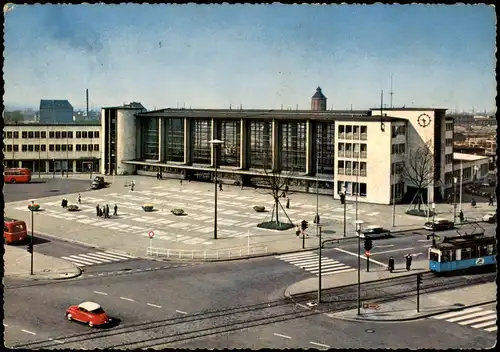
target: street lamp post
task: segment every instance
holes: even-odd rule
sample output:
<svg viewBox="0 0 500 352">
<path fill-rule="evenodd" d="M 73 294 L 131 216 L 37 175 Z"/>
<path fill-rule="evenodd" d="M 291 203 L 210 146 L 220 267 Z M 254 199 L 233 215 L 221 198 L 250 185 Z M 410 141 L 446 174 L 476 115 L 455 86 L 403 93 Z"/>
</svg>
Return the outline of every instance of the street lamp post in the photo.
<svg viewBox="0 0 500 352">
<path fill-rule="evenodd" d="M 456 201 L 456 191 L 457 177 L 454 177 L 453 180 L 454 187 L 453 194 L 453 198 L 454 206 L 453 204 L 454 212 L 453 221 L 457 220 L 456 219 L 457 202 Z"/>
<path fill-rule="evenodd" d="M 432 225 L 433 230 L 432 235 L 432 244 L 434 248 L 435 244 L 435 232 L 434 228 L 435 220 L 435 204 L 433 201 L 432 206 L 432 210 L 433 216 L 432 221 L 433 227 Z"/>
<path fill-rule="evenodd" d="M 316 215 L 315 219 L 316 227 L 316 236 L 318 236 L 318 231 L 319 219 L 319 182 L 318 178 L 319 168 L 319 162 L 318 153 L 316 153 Z"/>
<path fill-rule="evenodd" d="M 361 226 L 364 222 L 361 220 L 356 220 L 355 222 L 357 235 L 358 237 L 358 271 L 357 300 L 357 315 L 360 315 L 361 301 L 361 291 L 360 289 L 361 281 L 361 236 L 360 238 L 361 232 Z"/>
<path fill-rule="evenodd" d="M 31 255 L 30 274 L 31 275 L 35 274 L 33 272 L 33 248 L 34 230 L 34 200 L 30 201 L 32 202 L 31 215 L 31 235 L 30 239 Z"/>
<path fill-rule="evenodd" d="M 344 182 L 343 187 L 344 202 L 343 207 L 343 237 L 346 237 L 346 187 Z"/>
<path fill-rule="evenodd" d="M 462 194 L 463 176 L 463 164 L 461 159 L 460 164 L 460 174 L 459 197 L 459 210 L 462 211 Z"/>
<path fill-rule="evenodd" d="M 54 158 L 52 159 L 53 165 L 53 180 L 55 177 L 55 159 Z"/>
<path fill-rule="evenodd" d="M 218 149 L 219 146 L 225 142 L 215 139 L 210 141 L 214 148 L 213 150 L 214 154 L 214 170 L 215 168 L 214 177 L 214 182 L 215 188 L 214 195 L 215 199 L 214 200 L 214 239 L 217 239 L 217 191 L 218 183 L 217 179 Z"/>
<path fill-rule="evenodd" d="M 321 302 L 321 298 L 322 282 L 322 258 L 321 260 L 322 252 L 322 241 L 321 237 L 322 231 L 320 224 L 316 224 L 317 228 L 319 231 L 319 255 L 318 262 L 319 260 L 318 275 L 318 306 Z"/>
</svg>

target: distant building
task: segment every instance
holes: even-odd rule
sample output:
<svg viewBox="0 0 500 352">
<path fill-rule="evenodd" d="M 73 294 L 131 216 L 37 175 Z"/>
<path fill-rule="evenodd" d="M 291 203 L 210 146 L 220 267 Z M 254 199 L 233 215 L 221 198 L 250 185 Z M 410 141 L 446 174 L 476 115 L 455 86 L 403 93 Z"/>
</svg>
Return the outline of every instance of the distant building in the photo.
<svg viewBox="0 0 500 352">
<path fill-rule="evenodd" d="M 39 123 L 50 124 L 48 123 L 57 124 L 69 124 L 73 123 L 73 115 L 74 111 L 73 107 L 68 100 L 40 100 Z"/>
</svg>

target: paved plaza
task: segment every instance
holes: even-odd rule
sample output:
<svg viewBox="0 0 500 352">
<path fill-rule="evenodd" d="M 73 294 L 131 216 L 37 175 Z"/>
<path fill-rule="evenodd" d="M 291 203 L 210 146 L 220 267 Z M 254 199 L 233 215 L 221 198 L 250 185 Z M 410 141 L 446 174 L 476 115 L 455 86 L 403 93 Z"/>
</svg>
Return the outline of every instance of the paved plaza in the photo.
<svg viewBox="0 0 500 352">
<path fill-rule="evenodd" d="M 148 247 L 186 251 L 201 250 L 220 250 L 229 248 L 258 249 L 265 247 L 268 252 L 284 252 L 302 249 L 302 240 L 297 238 L 294 229 L 283 231 L 266 230 L 255 227 L 258 223 L 270 219 L 273 199 L 261 190 L 224 185 L 223 191 L 218 191 L 218 240 L 213 240 L 214 224 L 214 184 L 173 180 L 159 180 L 143 176 L 119 176 L 112 178 L 105 177 L 112 183 L 108 188 L 81 193 L 80 211 L 70 212 L 61 207 L 62 195 L 35 200 L 41 205 L 42 211 L 36 212 L 34 218 L 35 232 L 90 245 L 103 250 L 116 250 L 145 258 Z M 298 193 L 290 195 L 290 209 L 285 209 L 294 225 L 305 219 L 309 221 L 306 240 L 306 249 L 318 246 L 313 220 L 316 210 L 316 195 Z M 324 239 L 343 237 L 343 206 L 331 197 L 319 195 L 319 209 Z M 363 226 L 378 224 L 391 229 L 392 207 L 358 203 L 358 218 L 365 222 Z M 421 228 L 425 219 L 403 214 L 407 206 L 396 206 L 396 227 L 392 230 L 404 230 Z M 29 200 L 6 203 L 6 216 L 24 220 L 31 229 L 31 216 L 27 207 Z M 346 207 L 346 237 L 355 236 L 354 222 L 356 215 L 356 205 L 350 202 Z M 112 215 L 114 204 L 118 205 L 118 216 L 111 215 L 109 219 L 97 217 L 95 208 L 98 204 L 102 206 L 108 204 Z M 72 204 L 77 204 L 78 193 L 63 196 Z M 170 211 L 175 208 L 183 208 L 187 215 L 175 216 Z M 269 212 L 258 213 L 253 210 L 254 205 L 264 205 Z M 438 211 L 450 214 L 452 208 L 448 205 L 439 205 Z M 140 207 L 144 204 L 153 204 L 156 211 L 146 212 Z M 134 192 L 127 186 L 133 179 L 136 185 Z M 147 235 L 151 230 L 155 234 L 151 241 Z M 286 217 L 280 212 L 280 220 L 287 221 Z M 489 211 L 493 209 L 483 209 L 482 213 Z"/>
</svg>

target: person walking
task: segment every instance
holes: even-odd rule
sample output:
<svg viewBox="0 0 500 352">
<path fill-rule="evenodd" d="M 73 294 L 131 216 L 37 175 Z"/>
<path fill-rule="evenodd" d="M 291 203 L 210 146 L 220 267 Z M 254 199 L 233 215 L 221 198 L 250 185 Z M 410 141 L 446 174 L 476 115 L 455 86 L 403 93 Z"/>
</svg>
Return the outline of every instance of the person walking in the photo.
<svg viewBox="0 0 500 352">
<path fill-rule="evenodd" d="M 116 203 L 114 206 L 114 210 L 113 214 L 114 216 L 118 216 L 117 211 L 118 208 Z"/>
<path fill-rule="evenodd" d="M 78 203 L 81 204 L 81 196 L 82 195 L 78 194 Z"/>
<path fill-rule="evenodd" d="M 96 216 L 99 217 L 100 215 L 100 207 L 98 203 L 96 206 Z"/>
<path fill-rule="evenodd" d="M 101 217 L 104 217 L 105 219 L 105 207 L 104 205 L 101 209 Z"/>
<path fill-rule="evenodd" d="M 391 273 L 394 271 L 394 258 L 391 256 L 389 259 L 389 263 L 388 268 Z"/>
<path fill-rule="evenodd" d="M 299 238 L 300 238 L 299 235 L 300 237 L 301 230 L 299 225 L 296 225 L 296 237 Z"/>
<path fill-rule="evenodd" d="M 286 206 L 287 209 L 291 208 L 290 207 L 290 201 L 289 197 L 287 197 Z"/>
<path fill-rule="evenodd" d="M 135 182 L 136 181 L 132 180 L 131 187 L 131 191 L 134 191 L 135 186 Z"/>
<path fill-rule="evenodd" d="M 411 254 L 407 254 L 406 257 L 406 270 L 409 271 L 410 271 L 411 267 L 412 258 Z"/>
<path fill-rule="evenodd" d="M 105 212 L 106 214 L 106 218 L 109 218 L 109 206 L 110 205 L 106 204 L 106 208 Z"/>
<path fill-rule="evenodd" d="M 490 195 L 489 200 L 489 206 L 493 206 L 493 197 L 494 196 Z"/>
<path fill-rule="evenodd" d="M 223 189 L 222 182 L 219 182 L 219 190 L 222 191 L 223 191 Z"/>
</svg>

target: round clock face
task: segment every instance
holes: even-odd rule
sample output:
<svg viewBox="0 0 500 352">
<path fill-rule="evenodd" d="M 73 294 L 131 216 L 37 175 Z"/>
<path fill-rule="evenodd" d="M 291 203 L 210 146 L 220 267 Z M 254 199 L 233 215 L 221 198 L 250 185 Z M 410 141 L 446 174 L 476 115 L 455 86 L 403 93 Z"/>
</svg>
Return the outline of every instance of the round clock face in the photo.
<svg viewBox="0 0 500 352">
<path fill-rule="evenodd" d="M 431 119 L 429 115 L 425 114 L 420 114 L 422 115 L 418 116 L 418 124 L 423 127 L 427 127 L 431 122 Z"/>
</svg>

